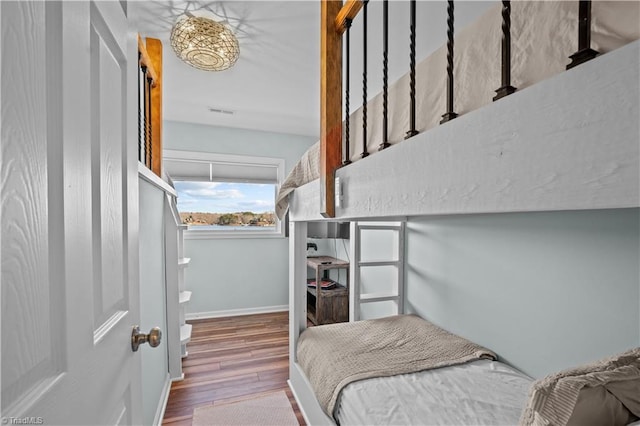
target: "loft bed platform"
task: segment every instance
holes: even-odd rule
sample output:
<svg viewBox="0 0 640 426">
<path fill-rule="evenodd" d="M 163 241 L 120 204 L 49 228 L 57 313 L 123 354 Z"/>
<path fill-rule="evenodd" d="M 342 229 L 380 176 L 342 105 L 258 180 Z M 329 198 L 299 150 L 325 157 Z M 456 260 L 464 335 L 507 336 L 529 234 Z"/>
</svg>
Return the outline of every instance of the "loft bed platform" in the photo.
<svg viewBox="0 0 640 426">
<path fill-rule="evenodd" d="M 347 220 L 429 215 L 624 208 L 640 206 L 640 129 L 638 125 L 640 88 L 640 41 L 635 41 L 574 68 L 392 146 L 336 171 L 342 190 L 341 206 L 335 208 L 335 218 L 328 219 L 319 214 L 321 195 L 319 179 L 295 188 L 289 198 L 290 221 Z"/>
</svg>

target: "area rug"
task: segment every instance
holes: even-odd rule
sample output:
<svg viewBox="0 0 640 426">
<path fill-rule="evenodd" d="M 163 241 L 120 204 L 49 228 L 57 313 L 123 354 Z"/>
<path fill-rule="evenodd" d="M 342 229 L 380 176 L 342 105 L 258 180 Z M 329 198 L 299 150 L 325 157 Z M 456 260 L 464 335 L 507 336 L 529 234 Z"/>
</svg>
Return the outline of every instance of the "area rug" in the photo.
<svg viewBox="0 0 640 426">
<path fill-rule="evenodd" d="M 233 425 L 260 426 L 267 425 L 290 426 L 297 426 L 298 422 L 287 396 L 283 390 L 275 393 L 260 397 L 237 402 L 211 406 L 199 407 L 194 410 L 192 422 L 193 426 Z"/>
</svg>

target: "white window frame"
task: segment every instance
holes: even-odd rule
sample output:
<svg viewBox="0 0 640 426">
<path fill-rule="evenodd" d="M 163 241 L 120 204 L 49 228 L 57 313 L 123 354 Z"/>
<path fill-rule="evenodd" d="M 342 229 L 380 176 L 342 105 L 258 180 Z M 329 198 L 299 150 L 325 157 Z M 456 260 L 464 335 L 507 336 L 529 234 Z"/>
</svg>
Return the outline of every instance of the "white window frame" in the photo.
<svg viewBox="0 0 640 426">
<path fill-rule="evenodd" d="M 204 162 L 228 164 L 254 165 L 258 167 L 268 166 L 277 168 L 277 174 L 276 191 L 284 180 L 285 160 L 281 158 L 251 156 L 213 153 L 207 152 L 186 151 L 176 150 L 163 150 L 163 159 L 181 161 Z M 250 238 L 254 239 L 269 238 L 285 238 L 285 227 L 283 222 L 276 216 L 276 229 L 272 231 L 260 230 L 262 231 L 240 230 L 218 231 L 207 230 L 187 229 L 184 233 L 185 239 L 235 239 Z M 274 195 L 274 209 L 275 207 L 275 193 Z"/>
</svg>

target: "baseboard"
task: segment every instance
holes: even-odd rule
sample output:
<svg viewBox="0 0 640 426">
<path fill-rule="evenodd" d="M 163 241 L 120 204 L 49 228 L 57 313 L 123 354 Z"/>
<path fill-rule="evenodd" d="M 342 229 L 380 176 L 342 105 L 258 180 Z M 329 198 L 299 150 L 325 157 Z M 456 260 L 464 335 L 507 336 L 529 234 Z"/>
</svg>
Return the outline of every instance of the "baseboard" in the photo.
<svg viewBox="0 0 640 426">
<path fill-rule="evenodd" d="M 158 406 L 154 420 L 153 425 L 158 425 L 158 426 L 162 424 L 167 405 L 172 381 L 168 373 L 164 385 L 161 395 L 160 399 L 160 403 Z"/>
<path fill-rule="evenodd" d="M 216 318 L 237 316 L 259 314 L 289 311 L 289 305 L 279 305 L 277 306 L 273 306 L 253 308 L 248 308 L 216 311 L 193 313 L 189 313 L 185 315 L 185 320 L 192 320 Z"/>
</svg>

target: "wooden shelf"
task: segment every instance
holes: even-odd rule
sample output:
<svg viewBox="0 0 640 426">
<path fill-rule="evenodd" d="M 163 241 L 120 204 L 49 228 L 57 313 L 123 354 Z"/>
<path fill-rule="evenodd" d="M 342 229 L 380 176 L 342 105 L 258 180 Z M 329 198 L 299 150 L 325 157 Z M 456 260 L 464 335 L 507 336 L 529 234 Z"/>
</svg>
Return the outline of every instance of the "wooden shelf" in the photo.
<svg viewBox="0 0 640 426">
<path fill-rule="evenodd" d="M 349 267 L 349 262 L 332 257 L 326 256 L 314 256 L 310 257 L 307 257 L 307 265 L 313 269 L 320 268 L 324 270 L 333 269 L 344 269 Z"/>
<path fill-rule="evenodd" d="M 344 286 L 339 284 L 335 287 L 330 289 L 322 289 L 322 297 L 335 297 L 348 296 L 348 289 Z M 307 287 L 307 292 L 317 298 L 317 289 L 313 287 Z"/>
</svg>

